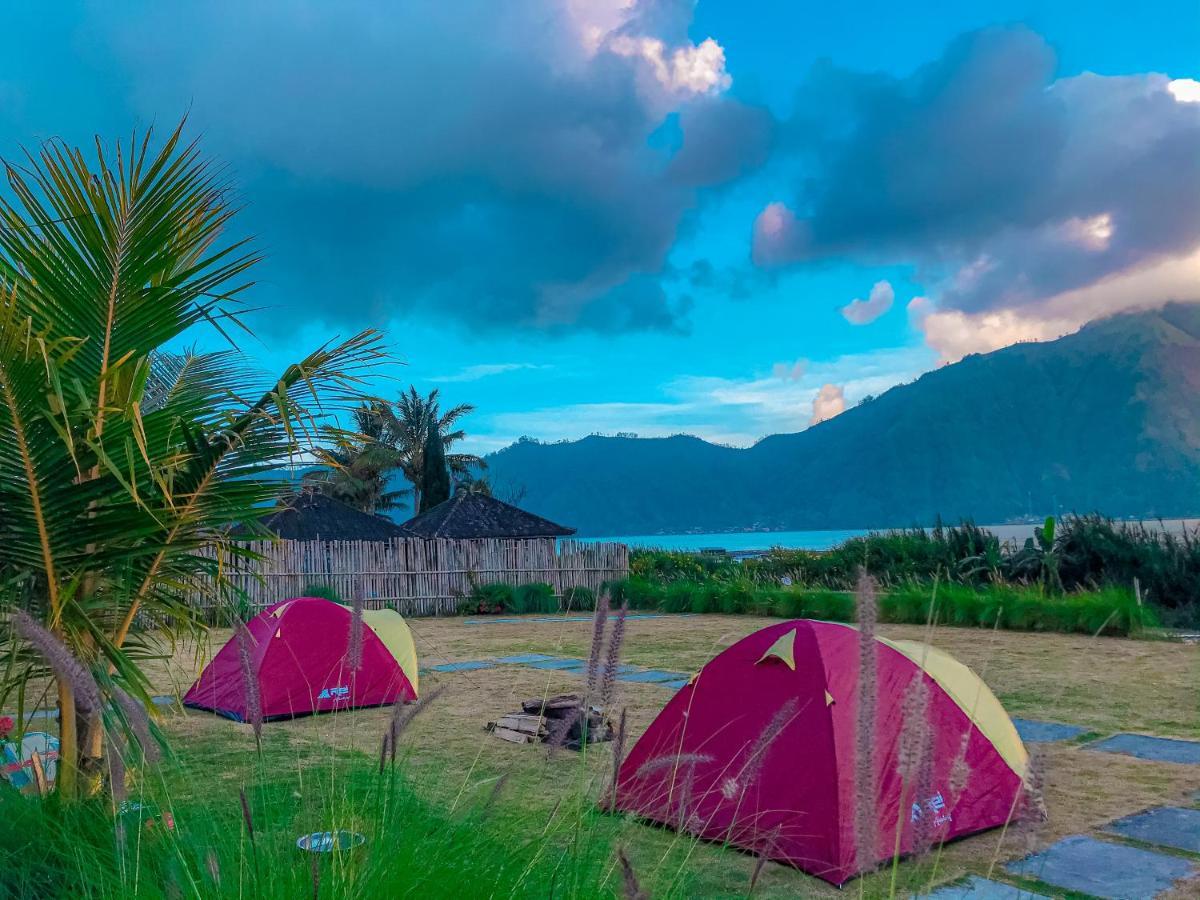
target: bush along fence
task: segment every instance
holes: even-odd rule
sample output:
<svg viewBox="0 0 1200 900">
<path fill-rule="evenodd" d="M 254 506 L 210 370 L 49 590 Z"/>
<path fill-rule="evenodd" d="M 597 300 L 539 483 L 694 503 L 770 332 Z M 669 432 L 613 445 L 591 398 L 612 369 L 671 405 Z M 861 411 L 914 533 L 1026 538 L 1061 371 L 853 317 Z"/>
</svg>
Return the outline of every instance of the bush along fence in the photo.
<svg viewBox="0 0 1200 900">
<path fill-rule="evenodd" d="M 545 540 L 493 539 L 461 540 L 402 538 L 384 542 L 352 541 L 266 541 L 250 543 L 246 546 L 260 557 L 249 571 L 223 572 L 222 577 L 244 601 L 239 615 L 253 614 L 282 599 L 299 596 L 319 585 L 331 594 L 347 600 L 360 595 L 368 608 L 393 607 L 405 615 L 438 615 L 454 613 L 483 585 L 498 582 L 508 586 L 542 585 L 535 590 L 552 598 L 557 608 L 559 599 L 594 595 L 606 583 L 629 575 L 629 550 L 624 544 Z M 189 602 L 203 609 L 215 609 L 217 593 L 211 580 L 198 583 L 186 595 Z"/>
<path fill-rule="evenodd" d="M 891 587 L 880 596 L 879 620 L 899 624 L 935 624 L 1085 634 L 1132 635 L 1158 623 L 1154 613 L 1129 591 L 1113 587 L 1054 596 L 1045 594 L 1036 587 L 1013 585 L 974 586 L 915 582 Z M 637 577 L 608 584 L 613 601 L 638 609 L 652 609 L 673 613 L 725 613 L 854 622 L 855 600 L 850 592 L 794 586 L 765 586 L 748 580 L 659 582 Z"/>
<path fill-rule="evenodd" d="M 1031 586 L 1050 596 L 1084 594 L 1116 588 L 1145 602 L 1164 626 L 1200 628 L 1200 528 L 1192 527 L 1178 533 L 1137 523 L 1118 522 L 1098 516 L 1072 516 L 1031 527 L 1027 540 L 1002 542 L 995 534 L 964 521 L 961 525 L 873 533 L 848 540 L 826 552 L 776 548 L 758 558 L 741 561 L 722 555 L 704 555 L 658 550 L 635 550 L 631 560 L 631 576 L 658 583 L 750 580 L 762 586 L 799 585 L 842 591 L 851 589 L 860 567 L 864 567 L 889 589 L 916 582 L 967 585 L 982 589 Z"/>
</svg>

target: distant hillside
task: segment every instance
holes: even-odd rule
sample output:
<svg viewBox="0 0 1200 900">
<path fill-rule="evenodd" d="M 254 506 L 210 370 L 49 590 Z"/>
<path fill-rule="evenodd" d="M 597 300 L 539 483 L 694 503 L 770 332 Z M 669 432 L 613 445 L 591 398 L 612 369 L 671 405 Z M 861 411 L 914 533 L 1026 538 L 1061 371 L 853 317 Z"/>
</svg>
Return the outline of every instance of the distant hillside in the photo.
<svg viewBox="0 0 1200 900">
<path fill-rule="evenodd" d="M 803 432 L 770 436 L 748 449 L 722 448 L 688 436 L 657 439 L 591 437 L 570 443 L 521 442 L 487 457 L 494 482 L 525 486 L 524 507 L 590 535 L 762 529 L 783 530 L 900 526 L 968 516 L 984 522 L 999 522 L 1054 510 L 1099 511 L 1112 516 L 1169 517 L 1200 514 L 1200 305 L 1172 305 L 1160 311 L 1112 317 L 1056 341 L 1016 345 L 939 369 Z"/>
</svg>

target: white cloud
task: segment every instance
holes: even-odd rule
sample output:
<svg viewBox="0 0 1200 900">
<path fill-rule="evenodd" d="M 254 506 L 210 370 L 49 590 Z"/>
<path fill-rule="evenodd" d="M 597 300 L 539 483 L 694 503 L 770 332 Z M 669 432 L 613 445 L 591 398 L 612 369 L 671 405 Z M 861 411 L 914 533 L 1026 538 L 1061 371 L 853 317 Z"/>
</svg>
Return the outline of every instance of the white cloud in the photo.
<svg viewBox="0 0 1200 900">
<path fill-rule="evenodd" d="M 827 383 L 822 386 L 813 400 L 810 424 L 815 425 L 841 414 L 846 409 L 845 395 L 842 386 Z"/>
<path fill-rule="evenodd" d="M 467 382 L 479 380 L 488 377 L 520 370 L 536 370 L 552 368 L 551 366 L 526 363 L 501 363 L 499 364 L 480 364 L 468 366 L 453 374 L 436 376 L 432 377 L 429 381 L 442 383 L 455 382 Z"/>
<path fill-rule="evenodd" d="M 894 299 L 894 291 L 890 283 L 884 279 L 874 284 L 867 300 L 855 299 L 849 304 L 841 309 L 842 315 L 848 322 L 858 325 L 870 324 L 890 309 Z"/>
<path fill-rule="evenodd" d="M 1181 78 L 1168 81 L 1167 88 L 1176 101 L 1182 103 L 1193 103 L 1200 102 L 1200 81 L 1187 78 Z"/>
<path fill-rule="evenodd" d="M 838 386 L 844 409 L 866 396 L 879 394 L 928 370 L 935 360 L 925 348 L 897 348 L 810 362 L 797 378 L 780 378 L 773 371 L 756 377 L 685 376 L 663 385 L 662 392 L 666 399 L 653 402 L 607 402 L 572 404 L 494 415 L 488 422 L 486 441 L 504 445 L 524 434 L 543 440 L 577 439 L 595 433 L 635 432 L 642 437 L 661 437 L 679 433 L 692 434 L 710 441 L 744 447 L 769 434 L 801 431 L 812 424 L 814 408 L 824 386 Z M 820 407 L 832 415 L 833 407 L 823 400 Z"/>
<path fill-rule="evenodd" d="M 1200 302 L 1200 248 L 1186 257 L 1171 259 L 1105 279 L 1093 285 L 1061 293 L 1041 302 L 978 313 L 939 309 L 929 298 L 917 297 L 907 305 L 912 326 L 924 333 L 926 344 L 937 352 L 943 363 L 956 361 L 967 354 L 989 352 L 1018 342 L 1051 340 L 1076 330 L 1089 321 L 1122 311 L 1157 308 L 1171 301 Z"/>
<path fill-rule="evenodd" d="M 1099 252 L 1107 249 L 1114 233 L 1114 228 L 1111 214 L 1104 213 L 1086 218 L 1072 217 L 1063 224 L 1061 230 L 1066 239 L 1090 251 Z"/>
<path fill-rule="evenodd" d="M 698 45 L 686 45 L 669 49 L 663 40 L 654 37 L 619 34 L 607 41 L 607 48 L 618 56 L 641 59 L 647 64 L 659 84 L 672 94 L 696 94 L 715 93 L 728 89 L 732 79 L 725 70 L 725 57 L 723 48 L 712 38 L 707 38 Z"/>
<path fill-rule="evenodd" d="M 778 362 L 773 365 L 772 370 L 772 377 L 778 379 L 788 381 L 797 381 L 801 379 L 807 370 L 809 362 L 805 359 L 798 359 L 792 362 Z"/>
</svg>

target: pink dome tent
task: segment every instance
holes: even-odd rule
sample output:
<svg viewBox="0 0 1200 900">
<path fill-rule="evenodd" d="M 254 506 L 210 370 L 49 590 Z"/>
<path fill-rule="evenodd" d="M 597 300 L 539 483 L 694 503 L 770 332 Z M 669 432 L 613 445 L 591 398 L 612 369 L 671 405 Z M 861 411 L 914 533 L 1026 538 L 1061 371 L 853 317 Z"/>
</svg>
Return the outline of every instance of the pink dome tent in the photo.
<svg viewBox="0 0 1200 900">
<path fill-rule="evenodd" d="M 347 607 L 323 598 L 301 597 L 274 604 L 248 622 L 251 674 L 257 681 L 263 719 L 271 720 L 349 708 L 377 706 L 418 699 L 417 654 L 407 625 L 397 611 L 389 609 L 363 611 L 362 664 L 354 671 L 346 664 L 353 613 Z M 186 707 L 208 710 L 237 721 L 247 721 L 250 711 L 238 641 L 235 635 L 216 655 L 184 697 Z"/>
<path fill-rule="evenodd" d="M 863 863 L 856 829 L 857 767 L 856 755 L 860 636 L 854 627 L 836 623 L 796 620 L 770 626 L 740 640 L 709 662 L 668 704 L 622 762 L 616 787 L 615 808 L 786 863 L 837 885 L 891 857 L 896 846 L 906 855 L 922 840 L 945 841 L 1004 824 L 1014 813 L 1026 772 L 1028 756 L 1012 722 L 990 690 L 970 669 L 935 648 L 915 642 L 875 639 L 877 699 L 871 751 L 876 790 L 869 801 L 874 834 L 874 857 Z M 915 679 L 924 679 L 928 700 L 917 724 L 926 747 L 920 779 L 902 776 L 901 747 L 905 727 L 904 696 Z"/>
</svg>

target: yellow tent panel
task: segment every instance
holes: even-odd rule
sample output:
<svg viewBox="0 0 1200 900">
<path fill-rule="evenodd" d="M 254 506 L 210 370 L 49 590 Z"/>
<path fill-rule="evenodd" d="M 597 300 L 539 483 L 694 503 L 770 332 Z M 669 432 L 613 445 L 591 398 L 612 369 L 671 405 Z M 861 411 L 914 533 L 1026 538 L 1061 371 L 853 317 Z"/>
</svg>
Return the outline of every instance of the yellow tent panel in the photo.
<svg viewBox="0 0 1200 900">
<path fill-rule="evenodd" d="M 407 677 L 415 693 L 419 696 L 417 655 L 411 632 L 405 620 L 396 610 L 389 609 L 363 611 L 363 621 L 380 639 L 392 654 Z"/>
</svg>

